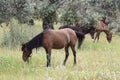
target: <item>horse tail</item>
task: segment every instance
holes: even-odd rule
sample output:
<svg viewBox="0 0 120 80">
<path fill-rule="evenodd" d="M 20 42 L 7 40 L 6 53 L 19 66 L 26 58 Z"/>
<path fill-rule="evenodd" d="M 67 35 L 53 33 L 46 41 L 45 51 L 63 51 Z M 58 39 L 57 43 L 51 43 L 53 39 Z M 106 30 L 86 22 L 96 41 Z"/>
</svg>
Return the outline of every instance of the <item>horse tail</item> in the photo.
<svg viewBox="0 0 120 80">
<path fill-rule="evenodd" d="M 77 32 L 75 31 L 76 34 L 78 39 L 78 48 L 80 48 L 82 44 L 85 37 L 84 34 L 83 34 L 79 32 Z"/>
</svg>

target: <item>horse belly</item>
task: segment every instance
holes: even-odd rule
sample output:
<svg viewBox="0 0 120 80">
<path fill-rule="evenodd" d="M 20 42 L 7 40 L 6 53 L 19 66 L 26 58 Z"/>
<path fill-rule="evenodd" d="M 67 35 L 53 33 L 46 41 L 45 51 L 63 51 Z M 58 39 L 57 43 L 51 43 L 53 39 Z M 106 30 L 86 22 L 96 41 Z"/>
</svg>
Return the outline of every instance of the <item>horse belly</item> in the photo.
<svg viewBox="0 0 120 80">
<path fill-rule="evenodd" d="M 65 45 L 66 44 L 60 43 L 53 43 L 52 46 L 53 49 L 62 49 Z"/>
<path fill-rule="evenodd" d="M 66 39 L 65 41 L 62 37 L 62 39 L 58 37 L 56 38 L 51 37 L 47 37 L 47 38 L 43 40 L 43 47 L 45 48 L 58 49 L 65 48 L 63 47 L 67 45 Z"/>
</svg>

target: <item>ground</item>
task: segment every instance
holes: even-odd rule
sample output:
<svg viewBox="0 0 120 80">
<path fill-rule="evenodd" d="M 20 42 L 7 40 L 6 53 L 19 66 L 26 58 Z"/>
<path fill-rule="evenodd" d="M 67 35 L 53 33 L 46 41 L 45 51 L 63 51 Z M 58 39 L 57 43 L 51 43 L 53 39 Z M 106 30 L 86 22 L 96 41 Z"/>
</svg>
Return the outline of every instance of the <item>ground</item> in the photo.
<svg viewBox="0 0 120 80">
<path fill-rule="evenodd" d="M 69 50 L 70 54 L 67 62 L 65 67 L 62 64 L 65 56 L 64 51 L 64 49 L 58 50 L 52 50 L 52 54 L 51 59 L 52 59 L 51 63 L 51 67 L 47 68 L 46 65 L 46 56 L 45 52 L 43 48 L 41 48 L 36 51 L 36 49 L 33 50 L 33 54 L 29 64 L 26 63 L 22 61 L 22 58 L 21 45 L 14 49 L 12 49 L 8 47 L 0 47 L 0 80 L 120 80 L 120 42 L 120 37 L 116 35 L 113 35 L 113 38 L 111 43 L 109 44 L 106 40 L 105 35 L 103 32 L 102 35 L 100 37 L 100 41 L 97 43 L 93 43 L 93 41 L 89 35 L 87 35 L 83 44 L 81 47 L 81 49 L 77 49 L 77 45 L 76 47 L 77 57 L 77 64 L 75 65 L 73 65 L 73 55 L 71 50 Z"/>
</svg>

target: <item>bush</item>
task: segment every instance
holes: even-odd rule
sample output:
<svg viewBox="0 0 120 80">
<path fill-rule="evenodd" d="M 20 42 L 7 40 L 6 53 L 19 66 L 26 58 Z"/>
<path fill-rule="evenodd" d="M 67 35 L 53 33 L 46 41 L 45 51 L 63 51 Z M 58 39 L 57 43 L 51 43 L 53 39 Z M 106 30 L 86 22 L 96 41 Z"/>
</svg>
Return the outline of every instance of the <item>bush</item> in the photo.
<svg viewBox="0 0 120 80">
<path fill-rule="evenodd" d="M 11 48 L 13 47 L 17 47 L 18 45 L 22 45 L 21 44 L 26 42 L 30 40 L 33 36 L 37 34 L 37 32 L 38 32 L 36 28 L 32 26 L 24 25 L 10 23 L 9 31 L 8 29 L 7 31 L 5 30 L 4 29 L 3 38 L 2 46 L 7 46 Z M 40 30 L 39 31 L 40 33 Z"/>
</svg>

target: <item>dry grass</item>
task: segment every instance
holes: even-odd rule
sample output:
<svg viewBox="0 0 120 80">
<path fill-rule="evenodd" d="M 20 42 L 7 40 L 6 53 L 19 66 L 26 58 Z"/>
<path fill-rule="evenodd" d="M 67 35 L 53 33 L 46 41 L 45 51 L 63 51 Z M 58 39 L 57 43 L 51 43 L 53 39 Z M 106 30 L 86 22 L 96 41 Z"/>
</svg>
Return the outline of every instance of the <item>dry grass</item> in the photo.
<svg viewBox="0 0 120 80">
<path fill-rule="evenodd" d="M 45 52 L 43 48 L 40 48 L 36 53 L 36 50 L 33 50 L 33 53 L 32 58 L 29 64 L 23 62 L 21 57 L 22 55 L 22 53 L 20 49 L 20 45 L 17 49 L 14 49 L 12 50 L 6 47 L 2 48 L 1 46 L 0 51 L 0 80 L 120 80 L 120 48 L 120 37 L 118 36 L 114 36 L 111 44 L 107 43 L 106 39 L 104 34 L 102 34 L 100 38 L 100 42 L 98 43 L 93 43 L 89 35 L 87 35 L 85 40 L 83 44 L 81 49 L 76 49 L 77 51 L 77 65 L 73 66 L 73 56 L 71 50 L 70 51 L 70 55 L 66 64 L 66 66 L 63 66 L 62 63 L 64 59 L 64 49 L 58 50 L 53 50 L 52 52 L 52 56 L 51 67 L 47 68 L 46 66 L 45 68 L 46 62 L 46 56 Z"/>
</svg>

